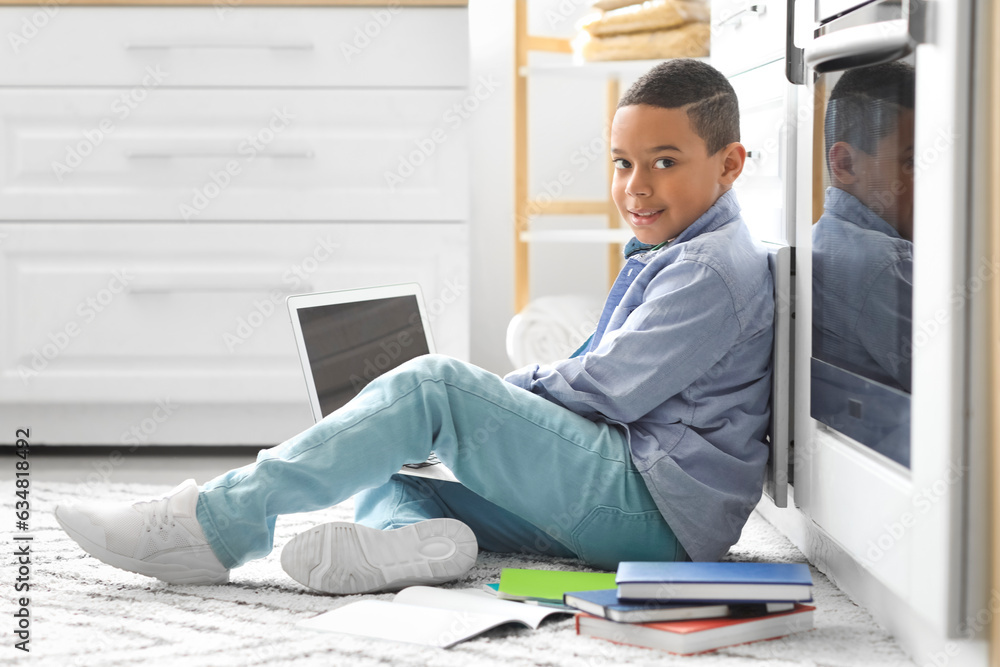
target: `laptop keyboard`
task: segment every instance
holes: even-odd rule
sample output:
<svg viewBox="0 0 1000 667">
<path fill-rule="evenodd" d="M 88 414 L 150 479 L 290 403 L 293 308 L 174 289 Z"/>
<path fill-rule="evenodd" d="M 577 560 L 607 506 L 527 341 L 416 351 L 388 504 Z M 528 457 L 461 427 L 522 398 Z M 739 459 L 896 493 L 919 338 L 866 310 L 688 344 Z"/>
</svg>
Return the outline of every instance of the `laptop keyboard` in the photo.
<svg viewBox="0 0 1000 667">
<path fill-rule="evenodd" d="M 442 463 L 438 458 L 434 452 L 431 452 L 427 460 L 423 462 L 411 464 L 404 464 L 403 468 L 404 467 L 414 469 L 418 469 L 440 464 Z"/>
</svg>

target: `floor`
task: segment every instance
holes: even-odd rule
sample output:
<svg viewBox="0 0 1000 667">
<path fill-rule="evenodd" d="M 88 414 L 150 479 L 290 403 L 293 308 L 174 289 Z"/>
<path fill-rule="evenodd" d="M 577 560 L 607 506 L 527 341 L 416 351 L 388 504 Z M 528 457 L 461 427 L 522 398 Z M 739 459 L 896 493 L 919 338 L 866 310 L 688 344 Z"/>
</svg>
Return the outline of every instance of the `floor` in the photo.
<svg viewBox="0 0 1000 667">
<path fill-rule="evenodd" d="M 659 665 L 688 664 L 734 667 L 765 665 L 825 667 L 915 667 L 895 641 L 814 568 L 816 629 L 777 640 L 727 648 L 714 653 L 684 658 L 575 636 L 572 619 L 557 620 L 531 632 L 499 628 L 449 651 L 409 648 L 404 645 L 332 635 L 314 637 L 296 628 L 295 622 L 356 599 L 313 595 L 284 576 L 277 562 L 282 543 L 315 521 L 350 520 L 348 504 L 316 513 L 282 517 L 275 538 L 275 550 L 269 556 L 234 571 L 232 584 L 198 590 L 172 587 L 103 565 L 85 554 L 65 537 L 50 516 L 54 504 L 76 498 L 116 502 L 164 489 L 192 476 L 200 484 L 227 470 L 253 462 L 257 449 L 238 450 L 175 449 L 124 456 L 107 449 L 32 452 L 33 525 L 47 558 L 36 566 L 39 591 L 35 614 L 39 652 L 31 654 L 33 665 L 66 665 L 69 658 L 80 667 L 138 664 L 234 665 L 413 664 L 458 664 L 555 666 L 586 664 Z M 803 562 L 802 553 L 755 513 L 728 558 L 734 560 Z M 477 588 L 487 581 L 495 581 L 503 567 L 577 568 L 578 561 L 536 560 L 484 553 L 470 575 L 454 585 Z M 11 476 L 12 466 L 3 466 L 0 480 Z"/>
</svg>

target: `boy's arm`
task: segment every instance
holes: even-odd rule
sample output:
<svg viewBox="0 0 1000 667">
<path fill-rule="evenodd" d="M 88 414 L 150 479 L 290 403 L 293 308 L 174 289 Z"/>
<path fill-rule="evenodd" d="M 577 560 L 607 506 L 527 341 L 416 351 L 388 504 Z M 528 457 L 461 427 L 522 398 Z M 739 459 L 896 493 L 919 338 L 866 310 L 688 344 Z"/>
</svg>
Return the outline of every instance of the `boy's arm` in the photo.
<svg viewBox="0 0 1000 667">
<path fill-rule="evenodd" d="M 583 355 L 544 366 L 532 365 L 506 375 L 505 380 L 588 417 L 600 416 L 625 423 L 633 422 L 704 376 L 728 352 L 739 336 L 740 328 L 730 291 L 715 270 L 697 261 L 682 261 L 663 268 L 647 286 L 644 301 L 629 314 L 621 328 L 606 334 L 597 349 Z"/>
</svg>

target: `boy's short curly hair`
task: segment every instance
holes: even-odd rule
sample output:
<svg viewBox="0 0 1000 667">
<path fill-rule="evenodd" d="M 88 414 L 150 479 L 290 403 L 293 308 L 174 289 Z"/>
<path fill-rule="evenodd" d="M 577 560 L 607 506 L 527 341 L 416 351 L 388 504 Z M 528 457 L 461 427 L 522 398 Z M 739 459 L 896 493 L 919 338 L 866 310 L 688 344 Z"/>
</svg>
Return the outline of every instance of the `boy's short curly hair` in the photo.
<svg viewBox="0 0 1000 667">
<path fill-rule="evenodd" d="M 740 140 L 740 126 L 738 100 L 734 89 L 723 74 L 707 63 L 691 59 L 673 59 L 659 63 L 633 83 L 619 101 L 618 108 L 640 104 L 669 109 L 684 108 L 694 131 L 705 141 L 709 155 L 713 155 L 729 144 Z"/>
</svg>

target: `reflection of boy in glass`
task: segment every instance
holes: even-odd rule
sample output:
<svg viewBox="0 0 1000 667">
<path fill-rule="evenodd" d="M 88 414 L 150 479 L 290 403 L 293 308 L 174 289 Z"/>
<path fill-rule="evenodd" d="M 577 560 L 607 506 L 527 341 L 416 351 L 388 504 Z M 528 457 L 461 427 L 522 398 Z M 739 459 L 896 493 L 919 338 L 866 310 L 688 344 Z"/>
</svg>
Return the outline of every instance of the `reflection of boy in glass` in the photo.
<svg viewBox="0 0 1000 667">
<path fill-rule="evenodd" d="M 909 391 L 911 384 L 911 358 L 914 92 L 914 70 L 909 64 L 895 62 L 846 71 L 831 91 L 825 118 L 825 146 L 830 185 L 825 194 L 824 213 L 813 229 L 813 355 L 819 359 L 893 387 Z"/>
</svg>

